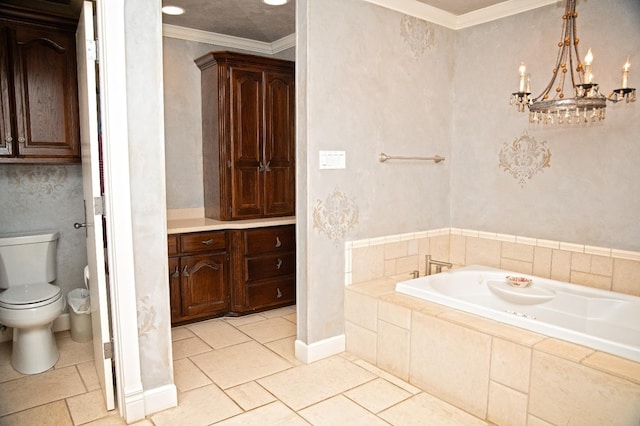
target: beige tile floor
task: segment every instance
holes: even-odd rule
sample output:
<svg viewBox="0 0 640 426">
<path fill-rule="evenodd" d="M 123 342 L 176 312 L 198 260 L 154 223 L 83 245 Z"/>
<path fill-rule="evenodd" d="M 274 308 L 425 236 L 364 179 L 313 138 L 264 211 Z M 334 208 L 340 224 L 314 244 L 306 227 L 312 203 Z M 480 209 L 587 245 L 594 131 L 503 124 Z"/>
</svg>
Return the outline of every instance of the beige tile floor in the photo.
<svg viewBox="0 0 640 426">
<path fill-rule="evenodd" d="M 295 326 L 296 316 L 294 306 L 238 318 L 220 318 L 173 329 L 174 378 L 178 391 L 179 406 L 147 417 L 135 425 L 310 425 L 482 425 L 486 423 L 347 353 L 342 353 L 305 366 L 294 357 Z M 25 376 L 15 372 L 10 365 L 11 342 L 0 343 L 0 425 L 125 425 L 116 411 L 106 412 L 93 362 L 92 344 L 72 342 L 68 331 L 56 334 L 61 356 L 54 368 L 38 375 Z"/>
</svg>

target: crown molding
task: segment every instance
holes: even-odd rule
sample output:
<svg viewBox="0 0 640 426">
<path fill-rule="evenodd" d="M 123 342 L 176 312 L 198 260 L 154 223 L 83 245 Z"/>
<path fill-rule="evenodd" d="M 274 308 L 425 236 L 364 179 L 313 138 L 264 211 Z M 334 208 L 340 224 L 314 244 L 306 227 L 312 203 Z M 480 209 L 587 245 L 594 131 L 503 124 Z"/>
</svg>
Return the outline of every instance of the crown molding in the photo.
<svg viewBox="0 0 640 426">
<path fill-rule="evenodd" d="M 458 16 L 456 29 L 461 29 L 503 18 L 525 12 L 552 4 L 558 3 L 558 0 L 510 0 Z"/>
<path fill-rule="evenodd" d="M 457 21 L 458 16 L 442 10 L 414 0 L 364 0 L 364 1 L 408 15 L 416 17 L 452 29 L 456 29 Z"/>
<path fill-rule="evenodd" d="M 275 54 L 287 49 L 295 46 L 295 33 L 284 37 L 271 43 L 263 42 L 221 34 L 194 29 L 167 24 L 162 24 L 162 36 L 184 40 L 193 41 L 256 52 L 258 53 Z"/>
<path fill-rule="evenodd" d="M 295 33 L 293 33 L 271 43 L 272 49 L 274 54 L 288 49 L 296 46 L 296 37 Z"/>
<path fill-rule="evenodd" d="M 455 15 L 416 0 L 362 0 L 367 2 L 440 25 L 450 29 L 457 30 L 477 25 L 521 13 L 558 2 L 558 0 L 509 0 L 481 9 L 461 15 Z M 296 46 L 295 33 L 284 37 L 271 43 L 264 42 L 167 24 L 163 24 L 163 36 L 167 37 L 228 47 L 272 55 Z"/>
<path fill-rule="evenodd" d="M 437 8 L 427 5 L 416 0 L 364 0 L 364 1 L 422 19 L 445 27 L 450 29 L 457 30 L 481 24 L 556 3 L 559 0 L 509 0 L 481 9 L 461 15 L 455 15 Z"/>
</svg>

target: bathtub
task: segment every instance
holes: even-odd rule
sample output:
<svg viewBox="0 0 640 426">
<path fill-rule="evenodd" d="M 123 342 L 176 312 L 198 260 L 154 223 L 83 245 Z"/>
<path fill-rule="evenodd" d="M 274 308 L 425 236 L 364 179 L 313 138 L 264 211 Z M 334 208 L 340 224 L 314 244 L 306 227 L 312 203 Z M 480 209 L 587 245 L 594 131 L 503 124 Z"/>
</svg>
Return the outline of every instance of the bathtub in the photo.
<svg viewBox="0 0 640 426">
<path fill-rule="evenodd" d="M 640 363 L 640 297 L 611 292 L 483 266 L 468 266 L 437 274 L 397 283 L 395 291 L 408 295 L 530 330 L 534 332 L 586 346 L 635 361 Z M 511 287 L 506 280 L 506 276 L 520 276 L 532 279 L 532 284 L 524 288 Z"/>
</svg>

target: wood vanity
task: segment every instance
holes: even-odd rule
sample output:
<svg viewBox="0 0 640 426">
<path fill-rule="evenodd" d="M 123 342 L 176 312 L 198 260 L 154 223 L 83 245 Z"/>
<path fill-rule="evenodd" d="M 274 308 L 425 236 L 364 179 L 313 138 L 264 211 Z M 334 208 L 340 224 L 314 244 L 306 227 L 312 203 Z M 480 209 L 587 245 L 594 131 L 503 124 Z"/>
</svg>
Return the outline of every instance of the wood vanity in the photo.
<svg viewBox="0 0 640 426">
<path fill-rule="evenodd" d="M 224 51 L 208 53 L 194 61 L 201 71 L 203 150 L 204 218 L 196 219 L 194 228 L 169 223 L 168 243 L 172 325 L 180 324 L 223 315 L 241 315 L 294 304 L 296 291 L 295 218 L 295 75 L 294 62 Z"/>
<path fill-rule="evenodd" d="M 175 233 L 168 236 L 169 271 L 171 310 L 171 321 L 173 325 L 181 324 L 223 315 L 241 315 L 295 304 L 295 226 L 292 218 L 285 218 L 282 225 L 277 225 L 278 220 L 270 221 L 274 226 L 255 227 L 249 222 L 232 225 L 236 227 L 248 226 L 240 229 L 223 229 L 229 225 L 219 221 L 204 219 L 212 227 L 220 230 Z"/>
</svg>

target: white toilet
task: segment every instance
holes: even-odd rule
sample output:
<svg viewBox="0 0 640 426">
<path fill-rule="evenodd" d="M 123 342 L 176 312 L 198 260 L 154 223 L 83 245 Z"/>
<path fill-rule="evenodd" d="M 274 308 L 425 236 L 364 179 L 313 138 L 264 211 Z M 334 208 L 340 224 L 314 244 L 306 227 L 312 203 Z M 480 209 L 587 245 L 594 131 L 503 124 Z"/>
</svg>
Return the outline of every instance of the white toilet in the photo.
<svg viewBox="0 0 640 426">
<path fill-rule="evenodd" d="M 56 231 L 45 234 L 0 235 L 0 324 L 13 328 L 13 341 L 11 362 L 14 369 L 23 374 L 36 374 L 47 370 L 55 364 L 59 356 L 52 330 L 53 321 L 64 311 L 65 299 L 60 288 L 54 284 L 56 277 L 56 252 L 59 235 Z"/>
</svg>

